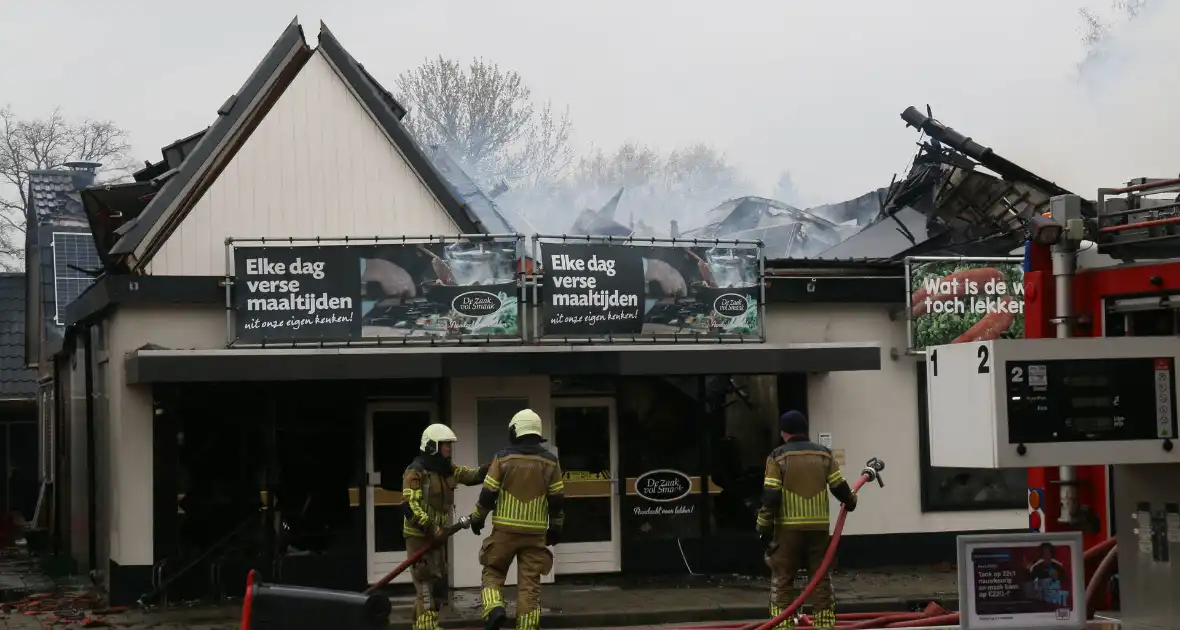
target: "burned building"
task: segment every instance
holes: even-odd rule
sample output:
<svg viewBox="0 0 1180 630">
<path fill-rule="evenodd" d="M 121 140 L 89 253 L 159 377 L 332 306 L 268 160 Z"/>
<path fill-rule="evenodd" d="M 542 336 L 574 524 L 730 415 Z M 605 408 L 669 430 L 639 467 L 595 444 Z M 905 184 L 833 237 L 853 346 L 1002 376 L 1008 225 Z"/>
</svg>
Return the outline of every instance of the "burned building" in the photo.
<svg viewBox="0 0 1180 630">
<path fill-rule="evenodd" d="M 208 130 L 176 142 L 127 185 L 83 187 L 80 194 L 99 278 L 58 310 L 62 337 L 40 368 L 57 401 L 48 420 L 58 433 L 55 512 L 60 548 L 100 574 L 116 604 L 240 593 L 246 569 L 257 568 L 268 581 L 360 589 L 405 560 L 401 476 L 427 423 L 445 422 L 459 435 L 454 462 L 474 467 L 504 445 L 507 419 L 523 406 L 537 411 L 564 470 L 570 528 L 557 551 L 553 580 L 586 573 L 756 572 L 763 570 L 761 548 L 752 526 L 766 454 L 776 445 L 775 419 L 783 408 L 803 409 L 849 470 L 878 454 L 896 460 L 888 501 L 863 500 L 844 540 L 848 563 L 884 564 L 949 561 L 957 532 L 1021 528 L 1024 491 L 976 502 L 972 491 L 955 507 L 927 505 L 920 459 L 920 405 L 913 360 L 890 358 L 907 334 L 895 311 L 906 304 L 904 272 L 891 260 L 829 261 L 815 258 L 846 241 L 847 232 L 919 218 L 926 232 L 977 234 L 955 222 L 978 211 L 971 169 L 933 160 L 901 184 L 840 204 L 800 211 L 768 199 L 744 198 L 714 214 L 697 242 L 627 239 L 640 229 L 615 215 L 619 196 L 578 216 L 580 236 L 550 238 L 540 245 L 563 262 L 547 264 L 523 243 L 541 241 L 443 155 L 423 152 L 400 123 L 405 111 L 323 26 L 315 44 L 292 22 L 234 97 L 223 102 Z M 450 541 L 452 587 L 478 587 L 479 537 L 462 533 Z M 648 496 L 639 480 L 657 477 L 679 491 L 673 498 Z M 813 259 L 788 261 L 762 251 L 770 243 Z M 458 488 L 457 509 L 469 510 L 479 490 Z"/>
<path fill-rule="evenodd" d="M 710 211 L 705 225 L 686 231 L 684 235 L 712 238 L 756 238 L 764 241 L 770 258 L 863 259 L 902 259 L 908 256 L 943 254 L 964 255 L 1005 255 L 1023 245 L 1025 226 L 1030 217 L 1045 212 L 1050 197 L 1069 192 L 1008 160 L 910 106 L 901 117 L 926 137 L 906 176 L 888 186 L 847 201 L 800 210 L 772 200 L 750 197 L 729 201 Z"/>
</svg>

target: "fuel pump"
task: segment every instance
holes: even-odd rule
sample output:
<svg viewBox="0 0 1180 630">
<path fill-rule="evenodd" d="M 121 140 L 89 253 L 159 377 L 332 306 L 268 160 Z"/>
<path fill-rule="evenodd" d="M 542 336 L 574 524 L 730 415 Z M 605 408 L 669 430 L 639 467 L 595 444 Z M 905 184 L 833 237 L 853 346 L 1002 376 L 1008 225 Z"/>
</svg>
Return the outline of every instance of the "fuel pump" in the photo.
<svg viewBox="0 0 1180 630">
<path fill-rule="evenodd" d="M 1100 191 L 1097 212 L 1076 196 L 1054 197 L 1050 215 L 1032 224 L 1026 274 L 1026 335 L 1033 338 L 947 345 L 927 349 L 932 465 L 1030 469 L 1030 507 L 1044 514 L 1039 523 L 1046 531 L 1081 530 L 1094 536 L 1114 530 L 1121 598 L 1121 620 L 1129 628 L 1180 628 L 1180 494 L 1180 454 L 1177 450 L 1177 364 L 1180 359 L 1180 337 L 1104 337 L 1106 299 L 1117 292 L 1161 300 L 1161 293 L 1180 293 L 1180 260 L 1079 269 L 1077 257 L 1098 242 L 1099 251 L 1112 243 L 1123 251 L 1145 242 L 1159 256 L 1162 243 L 1180 234 L 1180 202 L 1146 204 L 1134 199 L 1112 212 L 1102 201 L 1113 193 L 1132 195 L 1151 190 L 1176 191 L 1177 180 L 1149 180 L 1120 189 Z M 1111 573 L 1116 551 L 1110 553 L 1097 573 Z M 1115 511 L 1104 521 L 1108 484 Z M 1102 585 L 1092 582 L 1087 594 L 1093 598 Z M 1102 235 L 1119 232 L 1117 242 Z"/>
</svg>

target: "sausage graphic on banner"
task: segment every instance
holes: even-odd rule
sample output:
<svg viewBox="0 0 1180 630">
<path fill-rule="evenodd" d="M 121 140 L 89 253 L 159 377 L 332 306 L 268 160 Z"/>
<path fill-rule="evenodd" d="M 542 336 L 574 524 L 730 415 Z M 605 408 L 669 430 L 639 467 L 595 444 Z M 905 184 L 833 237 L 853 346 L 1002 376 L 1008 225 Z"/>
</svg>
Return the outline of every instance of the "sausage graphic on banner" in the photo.
<svg viewBox="0 0 1180 630">
<path fill-rule="evenodd" d="M 1014 259 L 998 259 L 991 261 L 952 259 L 921 259 L 908 261 L 910 292 L 910 321 L 913 349 L 920 350 L 937 345 L 1024 337 L 1024 287 L 1022 261 Z"/>
</svg>

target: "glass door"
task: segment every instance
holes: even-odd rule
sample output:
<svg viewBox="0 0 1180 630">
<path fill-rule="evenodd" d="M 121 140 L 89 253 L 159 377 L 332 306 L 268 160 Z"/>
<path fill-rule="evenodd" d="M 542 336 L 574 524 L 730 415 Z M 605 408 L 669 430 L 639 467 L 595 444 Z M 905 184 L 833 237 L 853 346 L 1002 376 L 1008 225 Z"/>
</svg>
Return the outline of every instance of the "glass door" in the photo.
<svg viewBox="0 0 1180 630">
<path fill-rule="evenodd" d="M 616 572 L 620 570 L 620 499 L 618 486 L 617 424 L 614 399 L 608 398 L 553 399 L 553 445 L 563 470 L 565 486 L 565 523 L 562 541 L 556 548 L 558 572 L 563 574 Z"/>
<path fill-rule="evenodd" d="M 406 545 L 402 532 L 402 479 L 404 471 L 419 451 L 421 433 L 428 425 L 437 421 L 437 406 L 431 402 L 378 402 L 369 404 L 366 415 L 366 493 L 368 581 L 373 584 L 406 559 Z M 410 571 L 405 571 L 393 583 L 409 583 Z"/>
</svg>

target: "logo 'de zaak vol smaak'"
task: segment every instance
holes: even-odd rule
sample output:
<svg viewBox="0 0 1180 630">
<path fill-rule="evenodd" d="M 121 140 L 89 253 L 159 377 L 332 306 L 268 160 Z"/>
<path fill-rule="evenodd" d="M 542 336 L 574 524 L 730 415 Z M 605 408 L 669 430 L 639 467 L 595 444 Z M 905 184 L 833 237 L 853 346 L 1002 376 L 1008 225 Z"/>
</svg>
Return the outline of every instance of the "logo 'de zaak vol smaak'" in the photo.
<svg viewBox="0 0 1180 630">
<path fill-rule="evenodd" d="M 660 503 L 679 501 L 691 492 L 691 478 L 679 471 L 668 469 L 661 469 L 645 472 L 636 479 L 636 493 L 642 498 L 649 501 Z"/>
<path fill-rule="evenodd" d="M 488 315 L 496 312 L 502 307 L 502 302 L 498 296 L 485 291 L 471 291 L 456 296 L 452 302 L 452 310 L 461 315 L 471 317 L 478 317 Z"/>
<path fill-rule="evenodd" d="M 716 298 L 713 307 L 714 311 L 719 314 L 728 317 L 736 317 L 745 314 L 748 309 L 748 301 L 746 297 L 735 293 L 726 293 Z"/>
</svg>

